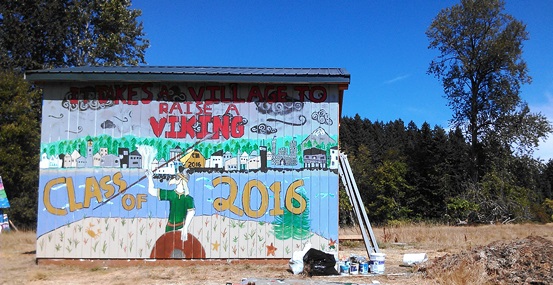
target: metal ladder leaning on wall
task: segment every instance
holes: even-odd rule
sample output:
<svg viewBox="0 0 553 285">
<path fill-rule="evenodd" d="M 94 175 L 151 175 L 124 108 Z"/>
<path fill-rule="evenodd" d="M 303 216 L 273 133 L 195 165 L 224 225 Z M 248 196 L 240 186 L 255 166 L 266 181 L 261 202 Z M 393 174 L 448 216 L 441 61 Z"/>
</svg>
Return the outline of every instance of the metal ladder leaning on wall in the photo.
<svg viewBox="0 0 553 285">
<path fill-rule="evenodd" d="M 380 252 L 377 242 L 369 220 L 362 200 L 346 154 L 340 152 L 339 157 L 339 174 L 343 185 L 344 185 L 347 194 L 352 205 L 359 224 L 367 252 L 367 254 Z"/>
</svg>

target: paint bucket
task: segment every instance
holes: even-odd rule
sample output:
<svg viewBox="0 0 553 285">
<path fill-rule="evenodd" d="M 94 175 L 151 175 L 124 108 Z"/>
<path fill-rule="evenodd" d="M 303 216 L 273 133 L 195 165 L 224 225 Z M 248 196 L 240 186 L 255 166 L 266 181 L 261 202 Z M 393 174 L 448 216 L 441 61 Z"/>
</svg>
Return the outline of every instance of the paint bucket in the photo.
<svg viewBox="0 0 553 285">
<path fill-rule="evenodd" d="M 351 263 L 350 266 L 350 274 L 353 275 L 358 275 L 359 273 L 359 264 L 357 263 Z"/>
<path fill-rule="evenodd" d="M 346 262 L 340 262 L 339 265 L 339 269 L 340 267 L 339 273 L 342 275 L 349 275 L 349 271 L 350 269 L 349 264 Z"/>
<path fill-rule="evenodd" d="M 359 273 L 364 275 L 369 274 L 369 266 L 368 262 L 364 261 L 363 261 L 359 263 Z"/>
<path fill-rule="evenodd" d="M 424 262 L 428 260 L 428 255 L 427 257 L 426 253 L 416 253 L 412 254 L 405 254 L 403 257 L 403 261 L 404 265 L 409 266 L 410 266 Z"/>
<path fill-rule="evenodd" d="M 381 253 L 371 253 L 369 254 L 370 262 L 370 269 L 371 273 L 378 274 L 383 274 L 385 269 L 385 254 Z"/>
</svg>

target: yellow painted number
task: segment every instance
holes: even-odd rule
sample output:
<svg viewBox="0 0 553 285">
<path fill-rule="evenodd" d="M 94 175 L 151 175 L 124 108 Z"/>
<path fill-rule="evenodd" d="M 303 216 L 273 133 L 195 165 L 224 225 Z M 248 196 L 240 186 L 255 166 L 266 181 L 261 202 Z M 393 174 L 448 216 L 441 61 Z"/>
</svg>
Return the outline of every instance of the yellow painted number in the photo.
<svg viewBox="0 0 553 285">
<path fill-rule="evenodd" d="M 268 192 L 265 186 L 261 181 L 257 180 L 250 180 L 244 187 L 244 191 L 242 197 L 242 202 L 244 210 L 247 216 L 255 218 L 258 218 L 264 215 L 268 208 Z M 251 209 L 251 192 L 253 188 L 257 188 L 261 196 L 261 205 L 257 211 Z"/>
<path fill-rule="evenodd" d="M 303 180 L 300 179 L 293 182 L 288 188 L 286 192 L 285 202 L 286 204 L 286 208 L 292 213 L 298 215 L 300 214 L 306 209 L 307 203 L 305 199 L 299 193 L 295 192 L 296 189 L 303 186 L 304 184 Z M 297 208 L 293 204 L 293 200 L 297 200 L 300 204 Z"/>
<path fill-rule="evenodd" d="M 217 186 L 222 183 L 229 185 L 229 195 L 227 199 L 220 197 L 214 200 L 213 204 L 214 208 L 218 211 L 222 211 L 229 210 L 236 215 L 241 216 L 244 214 L 244 211 L 235 205 L 234 204 L 234 200 L 235 202 L 238 192 L 238 188 L 236 182 L 231 177 L 227 176 L 216 177 L 212 182 L 214 187 L 218 187 Z"/>
<path fill-rule="evenodd" d="M 229 210 L 236 215 L 241 216 L 246 215 L 253 218 L 260 218 L 265 214 L 269 207 L 269 195 L 267 187 L 260 181 L 255 179 L 247 182 L 244 186 L 244 190 L 242 196 L 242 209 L 235 205 L 234 203 L 238 195 L 238 187 L 235 180 L 228 176 L 222 176 L 214 179 L 212 183 L 214 187 L 224 184 L 229 184 L 229 196 L 225 198 L 220 197 L 215 199 L 213 203 L 214 208 L 219 212 Z M 304 212 L 307 206 L 307 202 L 303 196 L 295 191 L 304 185 L 303 180 L 299 179 L 290 184 L 286 191 L 285 198 L 285 207 L 292 213 L 298 215 Z M 274 206 L 269 212 L 270 216 L 283 215 L 284 211 L 280 206 L 281 182 L 276 181 L 269 188 L 274 194 Z M 260 194 L 261 198 L 261 202 L 257 210 L 252 209 L 251 200 L 252 192 L 255 187 Z M 296 200 L 299 205 L 294 205 L 293 200 Z"/>
</svg>

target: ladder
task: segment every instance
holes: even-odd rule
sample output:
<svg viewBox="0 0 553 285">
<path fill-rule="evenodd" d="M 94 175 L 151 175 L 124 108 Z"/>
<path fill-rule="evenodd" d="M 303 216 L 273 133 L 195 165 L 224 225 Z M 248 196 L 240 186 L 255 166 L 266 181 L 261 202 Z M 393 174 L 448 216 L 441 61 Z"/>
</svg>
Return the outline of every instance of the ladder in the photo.
<svg viewBox="0 0 553 285">
<path fill-rule="evenodd" d="M 346 190 L 349 200 L 352 205 L 359 224 L 368 256 L 372 253 L 379 253 L 380 251 L 373 231 L 369 220 L 362 200 L 346 154 L 340 152 L 339 157 L 339 173 L 342 183 Z"/>
</svg>

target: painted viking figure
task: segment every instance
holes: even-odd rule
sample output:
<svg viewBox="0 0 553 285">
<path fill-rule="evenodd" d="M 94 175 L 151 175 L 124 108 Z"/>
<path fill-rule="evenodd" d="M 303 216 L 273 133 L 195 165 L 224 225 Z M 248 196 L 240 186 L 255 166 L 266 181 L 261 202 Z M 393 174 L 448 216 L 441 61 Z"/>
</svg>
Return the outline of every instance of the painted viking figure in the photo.
<svg viewBox="0 0 553 285">
<path fill-rule="evenodd" d="M 161 201 L 169 201 L 169 214 L 164 234 L 158 239 L 151 253 L 151 258 L 205 258 L 205 251 L 199 240 L 189 233 L 189 226 L 195 214 L 195 209 L 194 200 L 190 193 L 188 184 L 190 177 L 187 169 L 181 166 L 176 176 L 169 181 L 168 185 L 175 185 L 175 189 L 163 189 L 155 188 L 153 180 L 153 173 L 149 170 L 145 171 L 148 179 L 148 190 L 149 194 L 156 197 Z M 180 159 L 185 162 L 190 155 L 190 151 Z"/>
<path fill-rule="evenodd" d="M 170 204 L 169 209 L 169 215 L 165 231 L 167 232 L 181 230 L 181 239 L 186 242 L 188 234 L 188 228 L 195 213 L 194 199 L 191 195 L 188 187 L 189 175 L 185 168 L 183 171 L 177 174 L 177 176 L 169 181 L 169 185 L 176 185 L 174 190 L 159 189 L 154 187 L 153 174 L 149 169 L 146 173 L 148 180 L 148 191 L 150 195 L 157 197 L 161 201 L 169 201 Z"/>
</svg>

